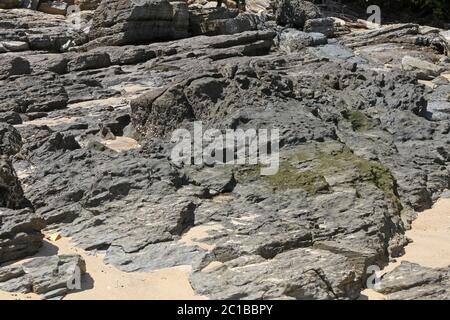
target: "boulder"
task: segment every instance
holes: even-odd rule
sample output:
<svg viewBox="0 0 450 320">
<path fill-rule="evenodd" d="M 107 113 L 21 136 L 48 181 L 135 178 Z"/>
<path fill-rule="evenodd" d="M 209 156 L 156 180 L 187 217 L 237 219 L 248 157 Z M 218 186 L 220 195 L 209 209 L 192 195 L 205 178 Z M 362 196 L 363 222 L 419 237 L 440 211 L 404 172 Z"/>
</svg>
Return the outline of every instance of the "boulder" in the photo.
<svg viewBox="0 0 450 320">
<path fill-rule="evenodd" d="M 87 52 L 89 53 L 76 54 L 72 55 L 71 53 L 66 56 L 67 62 L 67 68 L 68 72 L 77 71 L 87 70 L 92 69 L 98 69 L 108 67 L 111 63 L 109 55 L 105 52 L 101 53 L 93 53 Z"/>
<path fill-rule="evenodd" d="M 85 10 L 96 10 L 99 5 L 101 1 L 102 0 L 74 0 L 74 4 L 78 6 L 79 6 L 80 10 L 84 11 Z"/>
<path fill-rule="evenodd" d="M 2 41 L 1 43 L 0 41 L 1 46 L 7 51 L 15 52 L 18 51 L 24 51 L 29 50 L 29 45 L 27 42 L 21 41 Z"/>
<path fill-rule="evenodd" d="M 215 8 L 191 7 L 189 11 L 190 17 L 190 23 L 189 27 L 193 35 L 210 35 L 231 34 L 240 33 L 245 31 L 256 30 L 261 18 L 254 14 L 248 13 L 240 13 L 236 11 L 229 10 L 225 7 Z"/>
<path fill-rule="evenodd" d="M 57 74 L 53 73 L 43 73 L 36 75 L 27 75 L 15 77 L 13 80 L 0 80 L 0 85 L 2 89 L 0 92 L 0 112 L 9 111 L 13 111 L 21 113 L 47 111 L 63 108 L 67 106 L 68 100 L 68 96 L 63 84 Z"/>
<path fill-rule="evenodd" d="M 309 19 L 316 19 L 321 17 L 321 13 L 319 8 L 312 3 L 308 1 L 300 0 L 276 0 L 274 4 L 276 21 L 279 25 L 292 27 L 302 29 L 305 23 Z"/>
<path fill-rule="evenodd" d="M 44 221 L 30 209 L 28 208 L 13 210 L 5 208 L 0 208 L 0 264 L 5 262 L 22 258 L 36 253 L 41 246 L 43 237 L 41 231 L 45 226 Z"/>
<path fill-rule="evenodd" d="M 22 123 L 22 120 L 19 114 L 15 112 L 11 111 L 8 111 L 0 113 L 0 124 L 1 122 L 13 125 L 20 124 Z"/>
<path fill-rule="evenodd" d="M 2 10 L 0 13 L 0 20 L 3 26 L 8 26 L 1 29 L 0 36 L 0 52 L 2 52 L 2 47 L 1 42 L 14 42 L 14 47 L 19 47 L 21 51 L 25 46 L 24 44 L 16 45 L 19 43 L 27 43 L 30 50 L 54 51 L 59 52 L 62 46 L 70 40 L 79 39 L 79 35 L 76 29 L 71 29 L 69 22 L 64 15 L 50 15 L 42 12 L 31 10 Z"/>
<path fill-rule="evenodd" d="M 333 18 L 319 18 L 317 19 L 310 19 L 306 20 L 304 27 L 304 31 L 307 32 L 312 32 L 321 33 L 330 38 L 334 36 L 335 32 L 335 23 Z"/>
<path fill-rule="evenodd" d="M 40 11 L 48 14 L 61 15 L 66 15 L 68 5 L 66 2 L 60 1 L 48 1 L 44 2 L 40 2 L 38 9 Z"/>
<path fill-rule="evenodd" d="M 0 290 L 12 292 L 18 292 L 27 293 L 32 292 L 40 295 L 45 299 L 61 298 L 71 291 L 78 289 L 76 284 L 80 284 L 82 275 L 86 273 L 86 266 L 85 262 L 81 256 L 76 254 L 69 255 L 58 255 L 47 257 L 36 257 L 20 265 L 8 266 L 0 268 Z"/>
<path fill-rule="evenodd" d="M 20 209 L 29 206 L 29 202 L 25 199 L 23 191 L 16 173 L 13 167 L 10 159 L 5 155 L 1 155 L 0 158 L 0 205 L 1 211 L 5 208 L 16 209 Z"/>
<path fill-rule="evenodd" d="M 281 50 L 288 53 L 296 52 L 310 46 L 322 45 L 327 43 L 327 39 L 325 35 L 320 33 L 308 33 L 295 29 L 289 28 L 282 31 L 278 38 L 278 45 Z"/>
<path fill-rule="evenodd" d="M 2 56 L 2 62 L 0 66 L 0 80 L 3 80 L 15 75 L 19 75 L 30 74 L 30 66 L 29 61 L 21 57 L 11 56 Z"/>
<path fill-rule="evenodd" d="M 386 295 L 387 300 L 446 300 L 450 299 L 450 268 L 430 268 L 406 261 L 402 261 L 400 265 L 393 270 L 382 277 L 377 291 Z"/>
<path fill-rule="evenodd" d="M 152 0 L 146 1 L 143 5 L 127 0 L 117 0 L 109 1 L 103 0 L 96 10 L 94 16 L 92 27 L 89 36 L 91 40 L 98 44 L 118 45 L 146 43 L 179 38 L 188 36 L 188 13 L 187 4 L 180 2 L 176 2 L 173 4 L 166 0 Z"/>
<path fill-rule="evenodd" d="M 14 155 L 19 152 L 22 146 L 22 141 L 21 136 L 17 129 L 10 125 L 4 123 L 0 123 L 0 155 L 5 155 L 9 156 Z"/>
<path fill-rule="evenodd" d="M 411 71 L 415 74 L 418 79 L 425 80 L 429 80 L 433 79 L 438 76 L 446 69 L 442 67 L 427 61 L 422 60 L 414 57 L 408 56 L 404 56 L 401 62 L 404 70 Z"/>
<path fill-rule="evenodd" d="M 217 299 L 297 299 L 303 300 L 310 299 L 331 299 L 348 298 L 355 299 L 359 294 L 360 279 L 356 275 L 355 269 L 347 259 L 342 256 L 334 254 L 328 251 L 301 248 L 285 252 L 278 255 L 269 262 L 259 256 L 245 255 L 218 265 L 214 267 L 208 267 L 201 271 L 197 271 L 192 274 L 191 283 L 197 293 Z"/>
</svg>

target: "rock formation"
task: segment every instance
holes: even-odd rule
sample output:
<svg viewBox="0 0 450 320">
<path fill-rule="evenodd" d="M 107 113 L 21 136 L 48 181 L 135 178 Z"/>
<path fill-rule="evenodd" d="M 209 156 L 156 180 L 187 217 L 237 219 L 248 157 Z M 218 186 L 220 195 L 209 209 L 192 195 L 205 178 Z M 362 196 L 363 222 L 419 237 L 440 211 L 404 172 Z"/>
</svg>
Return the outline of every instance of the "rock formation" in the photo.
<svg viewBox="0 0 450 320">
<path fill-rule="evenodd" d="M 150 0 L 141 5 L 125 0 L 103 1 L 74 1 L 84 9 L 96 10 L 87 30 L 71 28 L 67 17 L 22 9 L 0 10 L 0 123 L 0 167 L 0 263 L 34 254 L 40 245 L 44 226 L 59 230 L 81 248 L 105 252 L 105 261 L 126 272 L 147 271 L 182 265 L 192 265 L 190 281 L 195 293 L 219 299 L 356 299 L 365 285 L 368 265 L 383 266 L 402 253 L 408 239 L 403 235 L 417 212 L 429 207 L 450 184 L 449 165 L 450 65 L 448 31 L 413 24 L 387 25 L 371 30 L 355 30 L 321 14 L 318 8 L 305 0 L 277 1 L 273 13 L 246 12 L 167 0 Z M 280 162 L 277 174 L 261 177 L 259 165 L 182 165 L 171 162 L 172 132 L 180 127 L 189 130 L 200 120 L 205 128 L 224 130 L 278 128 L 280 133 Z M 60 297 L 69 292 L 65 286 L 76 266 L 85 271 L 80 257 L 54 256 L 43 264 L 39 257 L 19 266 L 0 266 L 0 290 L 35 292 L 47 298 Z M 419 298 L 425 296 L 407 291 L 416 287 L 427 289 L 431 298 L 446 298 L 444 270 L 431 270 L 418 266 L 416 273 L 426 274 L 430 281 L 404 284 L 397 274 L 409 274 L 400 267 L 387 276 L 383 292 L 398 298 Z M 185 233 L 200 226 L 214 226 L 197 245 L 184 242 Z"/>
</svg>

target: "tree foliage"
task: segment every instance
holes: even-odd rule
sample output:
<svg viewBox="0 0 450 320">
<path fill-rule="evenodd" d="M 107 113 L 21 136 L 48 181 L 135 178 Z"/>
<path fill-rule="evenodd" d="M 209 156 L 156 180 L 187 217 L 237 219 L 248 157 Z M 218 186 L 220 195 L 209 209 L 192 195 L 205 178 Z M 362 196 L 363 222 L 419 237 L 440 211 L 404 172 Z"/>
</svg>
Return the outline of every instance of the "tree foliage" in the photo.
<svg viewBox="0 0 450 320">
<path fill-rule="evenodd" d="M 360 6 L 379 5 L 382 9 L 395 10 L 408 10 L 412 12 L 421 13 L 421 12 L 432 13 L 437 16 L 446 20 L 450 18 L 450 0 L 343 0 L 340 2 L 347 4 L 355 4 Z"/>
</svg>

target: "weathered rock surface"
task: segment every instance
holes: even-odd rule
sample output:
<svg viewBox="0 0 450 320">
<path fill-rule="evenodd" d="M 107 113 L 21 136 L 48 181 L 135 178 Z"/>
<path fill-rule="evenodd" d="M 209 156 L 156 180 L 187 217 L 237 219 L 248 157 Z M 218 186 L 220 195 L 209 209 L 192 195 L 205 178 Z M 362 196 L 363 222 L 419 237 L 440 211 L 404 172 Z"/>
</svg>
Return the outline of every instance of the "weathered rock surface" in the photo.
<svg viewBox="0 0 450 320">
<path fill-rule="evenodd" d="M 0 68 L 0 80 L 3 80 L 12 76 L 17 75 L 30 74 L 30 69 L 29 62 L 26 60 L 22 58 L 18 57 L 4 57 L 6 58 L 2 59 L 2 64 Z"/>
<path fill-rule="evenodd" d="M 103 1 L 98 7 L 94 16 L 92 27 L 89 36 L 99 44 L 117 45 L 134 44 L 154 42 L 158 40 L 166 40 L 186 37 L 188 35 L 189 15 L 186 3 L 176 3 L 175 5 L 166 0 L 151 0 L 147 1 L 142 5 L 138 5 L 131 1 L 121 0 L 114 0 L 112 1 Z"/>
<path fill-rule="evenodd" d="M 43 236 L 40 231 L 45 227 L 44 221 L 28 208 L 15 210 L 5 208 L 2 203 L 0 210 L 0 263 L 22 258 L 36 253 L 39 249 L 42 243 Z"/>
<path fill-rule="evenodd" d="M 40 2 L 38 9 L 39 11 L 50 14 L 61 15 L 65 15 L 67 11 L 68 4 L 66 2 L 60 1 L 42 1 L 44 2 Z"/>
<path fill-rule="evenodd" d="M 304 31 L 307 32 L 314 32 L 321 33 L 328 37 L 333 37 L 335 34 L 335 23 L 333 18 L 319 18 L 315 19 L 307 19 L 304 25 Z"/>
<path fill-rule="evenodd" d="M 0 155 L 5 155 L 10 156 L 15 154 L 19 152 L 22 146 L 22 142 L 20 134 L 17 129 L 10 125 L 2 123 L 0 123 Z"/>
<path fill-rule="evenodd" d="M 15 9 L 13 10 L 0 10 L 0 53 L 3 47 L 5 51 L 10 51 L 1 43 L 13 41 L 24 43 L 20 50 L 30 50 L 60 51 L 65 43 L 70 40 L 79 39 L 78 30 L 70 26 L 70 21 L 66 20 L 65 16 L 59 15 L 49 15 L 38 11 L 30 10 Z"/>
<path fill-rule="evenodd" d="M 4 123 L 0 123 L 0 264 L 4 262 L 25 257 L 32 254 L 36 253 L 40 246 L 43 237 L 40 231 L 45 225 L 43 221 L 33 212 L 31 204 L 26 198 L 10 157 L 18 153 L 22 146 L 22 139 L 17 129 L 10 125 Z"/>
<path fill-rule="evenodd" d="M 80 7 L 81 10 L 94 10 L 98 7 L 101 2 L 101 0 L 74 0 L 74 4 Z"/>
<path fill-rule="evenodd" d="M 2 123 L 1 150 L 10 157 L 2 159 L 4 186 L 0 243 L 0 262 L 35 253 L 40 244 L 44 223 L 66 235 L 83 249 L 104 251 L 106 261 L 125 271 L 148 271 L 180 265 L 192 265 L 191 284 L 197 293 L 216 298 L 355 299 L 365 282 L 367 265 L 385 265 L 392 257 L 400 256 L 407 241 L 404 233 L 416 211 L 428 208 L 450 184 L 449 173 L 447 98 L 449 85 L 445 79 L 450 63 L 444 56 L 445 43 L 440 32 L 427 31 L 415 24 L 383 26 L 375 30 L 350 32 L 331 40 L 331 20 L 320 20 L 319 10 L 307 1 L 282 2 L 274 14 L 280 24 L 306 30 L 276 27 L 259 16 L 221 8 L 187 7 L 185 3 L 153 0 L 142 6 L 123 0 L 103 1 L 95 12 L 89 36 L 66 32 L 66 19 L 27 10 L 0 11 L 0 42 L 17 41 L 6 46 L 0 58 L 7 62 L 0 67 L 0 121 L 14 123 L 22 138 L 21 153 L 17 132 Z M 278 172 L 272 176 L 260 176 L 261 166 L 184 165 L 171 161 L 173 130 L 181 128 L 191 131 L 196 121 L 201 121 L 204 129 L 280 129 L 280 160 Z M 59 297 L 68 292 L 63 282 L 72 274 L 65 266 L 83 265 L 78 258 L 51 257 L 47 261 L 33 260 L 28 266 L 0 268 L 0 288 L 28 292 L 32 286 L 47 297 Z M 418 82 L 419 73 L 403 69 L 402 61 L 407 56 L 434 64 L 425 85 Z M 403 284 L 398 276 L 386 284 L 386 293 L 393 295 L 423 284 Z M 208 229 L 207 235 L 187 242 L 188 234 L 201 226 Z M 431 276 L 430 285 L 443 284 L 446 277 L 435 281 Z M 443 297 L 442 289 L 429 296 Z M 20 184 L 14 169 L 20 170 Z M 193 34 L 209 34 L 183 39 Z"/>
<path fill-rule="evenodd" d="M 277 39 L 277 44 L 280 50 L 284 51 L 288 53 L 292 53 L 297 52 L 307 47 L 311 46 L 322 45 L 327 44 L 327 39 L 325 35 L 320 33 L 308 33 L 294 29 L 288 28 L 283 30 L 282 30 Z"/>
<path fill-rule="evenodd" d="M 276 21 L 278 25 L 293 27 L 302 29 L 308 19 L 313 19 L 320 18 L 321 14 L 319 8 L 312 3 L 308 1 L 300 0 L 277 0 L 274 4 Z"/>
<path fill-rule="evenodd" d="M 81 281 L 81 277 L 86 271 L 86 266 L 84 260 L 78 255 L 57 255 L 59 256 L 41 257 L 37 257 L 30 260 L 21 265 L 7 266 L 0 268 L 0 290 L 12 292 L 18 292 L 27 293 L 32 292 L 41 295 L 45 299 L 49 299 L 62 298 L 69 292 L 76 289 L 76 284 Z"/>
<path fill-rule="evenodd" d="M 191 282 L 195 290 L 200 293 L 216 299 L 298 299 L 302 300 L 309 299 L 321 299 L 356 298 L 359 294 L 359 280 L 353 267 L 345 257 L 326 251 L 311 249 L 296 249 L 279 254 L 273 259 L 268 261 L 257 255 L 246 255 L 216 266 L 207 267 L 201 271 L 194 272 Z"/>
<path fill-rule="evenodd" d="M 434 269 L 407 262 L 402 262 L 401 265 L 382 277 L 380 283 L 380 287 L 376 290 L 386 295 L 387 300 L 450 300 L 450 269 L 446 268 L 440 269 Z"/>
</svg>

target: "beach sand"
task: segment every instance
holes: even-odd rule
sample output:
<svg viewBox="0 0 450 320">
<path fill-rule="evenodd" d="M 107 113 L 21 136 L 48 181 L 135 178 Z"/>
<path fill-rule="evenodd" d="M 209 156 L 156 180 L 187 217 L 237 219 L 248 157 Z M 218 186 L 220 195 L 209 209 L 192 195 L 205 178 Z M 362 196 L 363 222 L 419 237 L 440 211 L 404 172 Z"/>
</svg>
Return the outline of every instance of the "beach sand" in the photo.
<svg viewBox="0 0 450 320">
<path fill-rule="evenodd" d="M 391 271 L 403 261 L 407 261 L 419 264 L 423 266 L 435 268 L 446 267 L 450 265 L 450 199 L 439 199 L 431 209 L 419 213 L 417 219 L 413 221 L 411 229 L 406 232 L 406 236 L 413 241 L 405 247 L 405 254 L 398 258 L 383 269 L 381 275 Z M 371 289 L 367 289 L 362 292 L 363 298 L 371 300 L 379 300 L 385 298 L 381 295 Z"/>
<path fill-rule="evenodd" d="M 196 296 L 188 280 L 190 270 L 190 266 L 183 266 L 142 273 L 137 272 L 129 273 L 121 271 L 110 265 L 106 265 L 103 261 L 103 255 L 93 255 L 71 245 L 69 239 L 62 238 L 56 241 L 45 240 L 43 247 L 35 256 L 46 256 L 53 255 L 57 250 L 57 254 L 80 254 L 86 262 L 87 274 L 83 276 L 82 283 L 82 289 L 77 292 L 70 293 L 63 299 L 68 300 L 123 300 L 127 299 L 138 300 L 154 300 L 169 299 L 174 300 L 197 299 L 205 299 L 204 297 Z M 38 295 L 34 294 L 20 294 L 4 292 L 0 291 L 0 300 L 35 299 L 40 299 Z"/>
<path fill-rule="evenodd" d="M 69 300 L 84 299 L 134 299 L 138 300 L 165 299 L 205 299 L 205 297 L 196 296 L 188 281 L 190 266 L 182 266 L 143 273 L 126 273 L 104 263 L 102 254 L 93 255 L 71 245 L 69 238 L 62 238 L 56 241 L 45 240 L 43 247 L 35 256 L 47 256 L 55 254 L 79 254 L 86 260 L 87 274 L 83 277 L 82 290 L 68 294 L 65 299 Z M 412 228 L 406 234 L 413 242 L 405 247 L 405 254 L 382 270 L 382 274 L 391 271 L 403 261 L 407 261 L 434 268 L 450 266 L 450 199 L 441 199 L 431 209 L 421 212 L 412 224 Z M 223 226 L 213 224 L 194 228 L 184 236 L 181 242 L 191 244 L 196 244 L 209 249 L 208 245 L 199 240 L 207 236 L 207 232 L 211 229 L 219 229 Z M 0 291 L 0 300 L 39 299 L 37 294 L 27 294 L 9 293 Z M 370 289 L 362 291 L 361 299 L 370 300 L 383 300 L 385 296 Z"/>
</svg>

